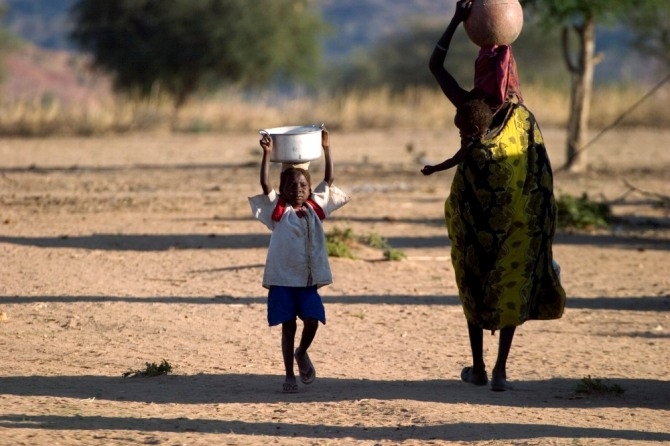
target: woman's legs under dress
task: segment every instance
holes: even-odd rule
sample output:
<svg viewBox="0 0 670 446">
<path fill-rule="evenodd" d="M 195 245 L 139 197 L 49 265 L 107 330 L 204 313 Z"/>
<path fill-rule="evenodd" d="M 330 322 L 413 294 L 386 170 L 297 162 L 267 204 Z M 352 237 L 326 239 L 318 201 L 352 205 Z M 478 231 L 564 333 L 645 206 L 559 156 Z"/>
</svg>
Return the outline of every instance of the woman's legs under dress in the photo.
<svg viewBox="0 0 670 446">
<path fill-rule="evenodd" d="M 464 368 L 461 374 L 462 380 L 476 385 L 485 385 L 488 381 L 485 363 L 483 356 L 483 334 L 484 330 L 473 324 L 468 321 L 468 331 L 472 355 L 472 367 L 468 367 Z M 512 326 L 501 329 L 499 336 L 498 354 L 494 368 L 491 382 L 492 390 L 502 391 L 506 390 L 510 387 L 506 379 L 506 365 L 513 339 L 516 327 Z"/>
</svg>

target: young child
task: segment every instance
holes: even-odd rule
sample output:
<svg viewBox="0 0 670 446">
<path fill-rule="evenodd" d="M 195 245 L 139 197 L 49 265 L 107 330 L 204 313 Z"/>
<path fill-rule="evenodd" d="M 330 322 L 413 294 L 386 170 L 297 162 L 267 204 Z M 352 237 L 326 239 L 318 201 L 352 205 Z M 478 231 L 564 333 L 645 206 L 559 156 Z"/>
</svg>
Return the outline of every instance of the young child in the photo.
<svg viewBox="0 0 670 446">
<path fill-rule="evenodd" d="M 307 352 L 317 332 L 319 321 L 325 325 L 325 310 L 318 291 L 319 287 L 332 283 L 332 276 L 328 260 L 325 235 L 322 223 L 332 212 L 346 204 L 351 198 L 333 184 L 333 166 L 330 151 L 328 130 L 322 129 L 322 146 L 325 158 L 325 179 L 312 190 L 310 174 L 305 168 L 290 166 L 281 171 L 279 194 L 271 187 L 268 180 L 270 155 L 273 147 L 271 137 L 264 135 L 260 141 L 263 152 L 260 174 L 260 181 L 263 193 L 249 198 L 253 216 L 272 230 L 262 283 L 268 290 L 267 318 L 270 326 L 282 325 L 281 345 L 286 375 L 283 385 L 283 393 L 298 393 L 298 386 L 294 372 L 294 359 L 298 366 L 300 379 L 303 384 L 312 384 L 317 374 Z M 294 350 L 295 337 L 297 330 L 296 316 L 304 322 L 299 346 Z"/>
<path fill-rule="evenodd" d="M 437 165 L 427 165 L 422 168 L 421 172 L 425 175 L 430 175 L 436 172 L 446 170 L 458 165 L 476 145 L 480 144 L 482 138 L 487 132 L 492 122 L 493 114 L 489 105 L 483 99 L 470 99 L 457 109 L 454 122 L 459 131 L 461 138 L 461 146 L 454 156 Z"/>
</svg>

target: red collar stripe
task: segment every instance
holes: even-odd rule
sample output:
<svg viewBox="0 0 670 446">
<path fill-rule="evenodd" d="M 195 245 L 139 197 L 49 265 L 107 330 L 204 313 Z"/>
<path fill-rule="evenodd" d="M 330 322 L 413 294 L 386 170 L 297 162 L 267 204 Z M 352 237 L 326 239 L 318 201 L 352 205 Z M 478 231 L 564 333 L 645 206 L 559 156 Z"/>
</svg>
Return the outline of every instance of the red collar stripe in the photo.
<svg viewBox="0 0 670 446">
<path fill-rule="evenodd" d="M 287 206 L 285 200 L 281 197 L 279 197 L 278 202 L 272 214 L 272 220 L 277 222 L 281 220 L 281 218 L 285 211 Z M 325 213 L 321 207 L 311 198 L 304 202 L 315 211 L 320 220 L 325 220 Z M 297 213 L 301 218 L 304 214 L 304 212 L 299 212 Z"/>
</svg>

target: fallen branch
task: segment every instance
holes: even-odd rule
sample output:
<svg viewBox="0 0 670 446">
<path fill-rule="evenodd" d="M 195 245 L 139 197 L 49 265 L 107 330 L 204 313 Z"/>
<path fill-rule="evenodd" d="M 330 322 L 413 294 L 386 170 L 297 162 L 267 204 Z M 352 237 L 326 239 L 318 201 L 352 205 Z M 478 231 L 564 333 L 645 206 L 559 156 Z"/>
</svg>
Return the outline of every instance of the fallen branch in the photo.
<svg viewBox="0 0 670 446">
<path fill-rule="evenodd" d="M 633 185 L 626 179 L 622 179 L 622 181 L 629 190 L 622 196 L 626 196 L 630 192 L 636 192 L 644 196 L 654 198 L 658 200 L 660 205 L 664 207 L 670 207 L 670 196 L 662 194 L 655 192 L 643 190 L 638 187 Z"/>
</svg>

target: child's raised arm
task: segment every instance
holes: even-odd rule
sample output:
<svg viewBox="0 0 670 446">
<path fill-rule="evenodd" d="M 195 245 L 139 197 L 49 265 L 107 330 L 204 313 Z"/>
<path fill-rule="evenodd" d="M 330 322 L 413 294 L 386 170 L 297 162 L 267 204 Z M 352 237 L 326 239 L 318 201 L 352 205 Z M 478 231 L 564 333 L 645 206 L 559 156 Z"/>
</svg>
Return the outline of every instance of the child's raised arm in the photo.
<svg viewBox="0 0 670 446">
<path fill-rule="evenodd" d="M 322 147 L 324 151 L 325 162 L 325 166 L 324 181 L 330 186 L 332 185 L 334 178 L 334 171 L 332 159 L 330 153 L 329 134 L 325 126 L 326 125 L 322 125 Z"/>
<path fill-rule="evenodd" d="M 263 134 L 263 135 L 260 141 L 260 144 L 263 150 L 263 154 L 262 159 L 260 173 L 260 183 L 262 187 L 264 195 L 268 195 L 271 191 L 272 187 L 269 182 L 269 168 L 270 156 L 272 151 L 273 145 L 272 138 L 267 134 Z"/>
</svg>

